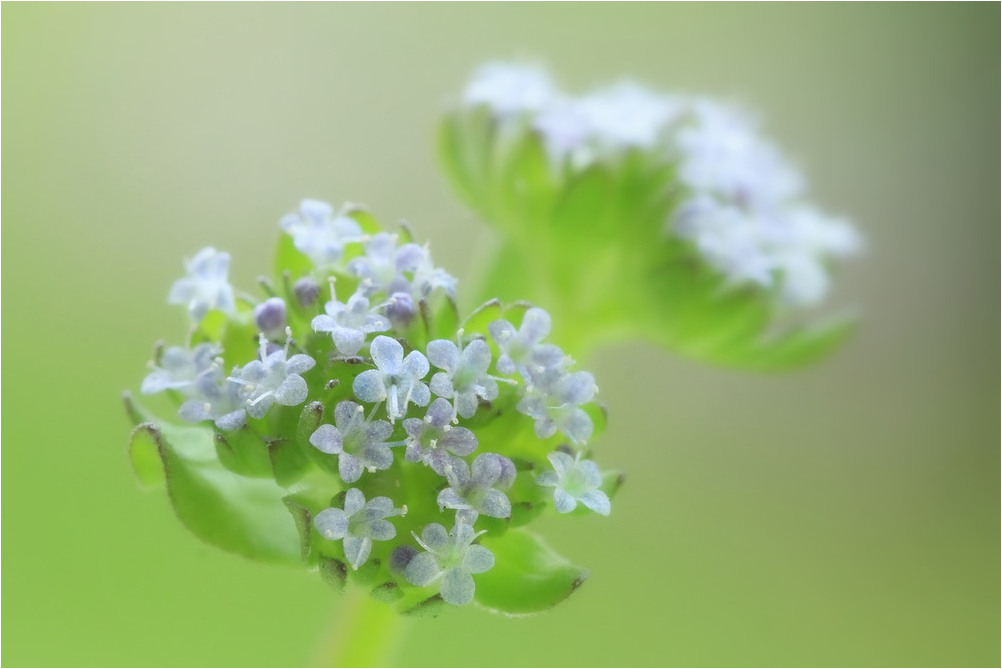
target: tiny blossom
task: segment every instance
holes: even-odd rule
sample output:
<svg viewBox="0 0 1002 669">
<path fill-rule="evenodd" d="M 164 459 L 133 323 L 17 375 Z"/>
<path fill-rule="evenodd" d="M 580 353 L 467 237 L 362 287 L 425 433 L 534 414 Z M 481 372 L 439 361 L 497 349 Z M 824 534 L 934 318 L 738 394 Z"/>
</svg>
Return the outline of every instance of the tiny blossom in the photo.
<svg viewBox="0 0 1002 669">
<path fill-rule="evenodd" d="M 348 243 L 360 241 L 363 237 L 362 230 L 356 221 L 349 217 L 335 214 L 331 205 L 315 200 L 305 199 L 300 202 L 299 212 L 284 216 L 280 223 L 281 227 L 292 236 L 295 247 L 305 255 L 318 267 L 325 267 L 337 263 L 343 255 L 344 246 Z"/>
<path fill-rule="evenodd" d="M 370 294 L 378 293 L 391 294 L 395 292 L 411 293 L 411 282 L 404 276 L 404 272 L 413 273 L 422 261 L 426 252 L 416 243 L 408 243 L 398 247 L 398 235 L 386 233 L 378 233 L 370 238 L 365 244 L 365 255 L 354 258 L 348 264 L 347 268 L 349 272 L 369 282 L 364 285 Z"/>
<path fill-rule="evenodd" d="M 177 346 L 168 347 L 160 357 L 159 364 L 153 366 L 153 371 L 143 379 L 141 390 L 143 394 L 157 393 L 166 390 L 190 391 L 198 375 L 211 367 L 215 359 L 221 352 L 220 348 L 210 343 L 201 343 L 191 350 Z"/>
<path fill-rule="evenodd" d="M 370 308 L 369 301 L 361 292 L 357 292 L 348 299 L 347 305 L 334 299 L 325 304 L 325 314 L 314 317 L 310 326 L 317 332 L 330 332 L 337 351 L 346 355 L 354 355 L 364 346 L 367 334 L 389 330 L 391 326 L 387 318 L 379 315 Z"/>
<path fill-rule="evenodd" d="M 396 529 L 387 517 L 403 515 L 403 511 L 395 508 L 391 499 L 383 496 L 373 498 L 367 502 L 362 491 L 356 488 L 351 488 L 346 492 L 343 510 L 336 508 L 327 508 L 317 514 L 313 521 L 314 526 L 321 536 L 329 540 L 342 540 L 345 557 L 355 571 L 366 562 L 371 552 L 373 540 L 386 541 L 396 537 Z"/>
<path fill-rule="evenodd" d="M 391 294 L 388 300 L 383 306 L 385 314 L 394 327 L 402 329 L 407 327 L 413 320 L 417 312 L 412 296 L 408 293 L 399 291 Z"/>
<path fill-rule="evenodd" d="M 521 370 L 524 376 L 528 376 L 528 368 L 538 352 L 549 358 L 554 349 L 545 349 L 540 343 L 549 333 L 551 328 L 551 319 L 547 312 L 535 306 L 527 310 L 523 318 L 520 329 L 516 330 L 512 324 L 506 320 L 500 319 L 493 322 L 488 326 L 488 331 L 497 344 L 501 353 L 496 363 L 496 368 L 500 373 L 509 375 Z"/>
<path fill-rule="evenodd" d="M 336 405 L 334 412 L 335 426 L 328 424 L 320 425 L 309 439 L 310 443 L 324 453 L 338 455 L 338 469 L 342 480 L 347 483 L 353 483 L 361 478 L 364 468 L 372 471 L 388 469 L 392 465 L 393 457 L 390 447 L 386 442 L 392 432 L 392 426 L 384 420 L 371 421 L 366 419 L 363 407 L 351 401 L 342 401 Z"/>
<path fill-rule="evenodd" d="M 424 463 L 443 476 L 456 459 L 452 456 L 465 456 L 471 454 L 477 447 L 477 438 L 468 428 L 451 426 L 455 411 L 447 400 L 440 398 L 432 402 L 427 411 L 424 419 L 408 418 L 403 421 L 403 426 L 408 435 L 405 456 L 408 461 Z"/>
<path fill-rule="evenodd" d="M 192 387 L 193 398 L 182 404 L 178 411 L 178 416 L 183 420 L 194 423 L 212 419 L 219 429 L 230 431 L 238 429 L 246 423 L 245 399 L 242 386 L 225 377 L 218 365 L 214 365 L 198 375 Z M 239 368 L 234 368 L 234 373 L 238 372 Z"/>
<path fill-rule="evenodd" d="M 270 338 L 275 337 L 283 333 L 287 325 L 286 303 L 282 298 L 272 297 L 255 306 L 253 314 L 255 324 L 259 331 Z"/>
<path fill-rule="evenodd" d="M 200 322 L 210 310 L 216 309 L 225 313 L 235 313 L 234 292 L 227 279 L 230 257 L 228 253 L 218 252 L 213 247 L 207 247 L 198 252 L 185 266 L 189 276 L 178 280 L 172 285 L 167 300 L 169 304 L 181 304 L 187 306 L 191 319 L 196 322 Z"/>
<path fill-rule="evenodd" d="M 529 65 L 517 65 L 499 62 L 485 64 L 477 69 L 463 94 L 463 100 L 468 106 L 487 105 L 498 118 L 509 118 L 523 113 L 542 109 L 553 98 L 554 90 L 549 76 L 544 69 Z"/>
<path fill-rule="evenodd" d="M 377 369 L 367 370 L 358 375 L 353 382 L 353 391 L 358 398 L 366 402 L 387 402 L 387 413 L 391 421 L 405 417 L 410 401 L 419 406 L 426 406 L 431 398 L 428 386 L 421 381 L 429 372 L 428 359 L 418 351 L 413 351 L 404 358 L 402 345 L 394 339 L 380 335 L 375 337 L 370 346 L 370 354 Z"/>
<path fill-rule="evenodd" d="M 475 592 L 473 574 L 486 572 L 494 566 L 494 555 L 488 548 L 472 542 L 485 531 L 476 533 L 469 524 L 459 522 L 448 533 L 442 525 L 433 522 L 425 527 L 420 537 L 412 532 L 417 541 L 425 551 L 414 556 L 407 565 L 404 571 L 406 577 L 414 586 L 423 587 L 441 581 L 440 590 L 443 601 L 460 607 L 471 602 Z"/>
<path fill-rule="evenodd" d="M 611 508 L 609 497 L 598 488 L 602 482 L 602 477 L 596 464 L 590 460 L 582 460 L 580 453 L 574 458 L 563 452 L 557 451 L 547 456 L 554 469 L 540 474 L 536 480 L 539 485 L 554 488 L 553 497 L 555 511 L 559 513 L 567 513 L 575 509 L 579 501 L 588 508 L 602 515 L 609 515 Z"/>
<path fill-rule="evenodd" d="M 521 412 L 536 420 L 534 427 L 536 436 L 543 439 L 553 436 L 558 430 L 576 444 L 585 443 L 591 436 L 594 428 L 591 418 L 579 406 L 592 400 L 597 389 L 593 375 L 588 372 L 565 373 L 558 369 L 552 368 L 533 374 L 530 386 L 516 408 Z"/>
<path fill-rule="evenodd" d="M 301 404 L 306 400 L 309 390 L 306 382 L 300 375 L 314 367 L 316 361 L 306 354 L 297 354 L 287 359 L 287 350 L 281 347 L 269 354 L 267 340 L 262 336 L 260 340 L 260 360 L 253 360 L 229 378 L 231 381 L 242 386 L 242 391 L 246 401 L 246 411 L 254 418 L 262 418 L 275 403 L 286 406 L 295 406 Z"/>
<path fill-rule="evenodd" d="M 477 456 L 470 467 L 463 460 L 455 460 L 452 467 L 446 471 L 446 477 L 450 485 L 439 493 L 437 500 L 439 507 L 463 511 L 470 511 L 496 518 L 507 518 L 511 516 L 511 505 L 509 499 L 501 489 L 508 489 L 514 481 L 516 473 L 514 464 L 506 457 L 492 453 L 484 453 Z"/>
<path fill-rule="evenodd" d="M 589 136 L 600 148 L 611 151 L 617 151 L 635 148 L 649 150 L 657 146 L 670 121 L 681 113 L 681 103 L 673 98 L 658 94 L 638 84 L 631 82 L 625 82 L 597 91 L 578 100 L 577 105 L 586 120 Z"/>
<path fill-rule="evenodd" d="M 441 290 L 454 300 L 456 293 L 456 279 L 449 274 L 445 270 L 434 265 L 427 245 L 421 248 L 422 254 L 412 272 L 411 293 L 414 299 L 419 300 L 426 298 L 436 289 Z"/>
<path fill-rule="evenodd" d="M 497 382 L 486 373 L 491 361 L 490 347 L 482 339 L 474 339 L 461 350 L 457 344 L 450 341 L 440 339 L 429 342 L 427 349 L 429 361 L 437 367 L 446 371 L 437 373 L 431 378 L 430 389 L 434 394 L 447 399 L 453 399 L 457 413 L 464 418 L 471 418 L 478 408 L 478 397 L 487 401 L 497 399 L 499 392 Z"/>
</svg>

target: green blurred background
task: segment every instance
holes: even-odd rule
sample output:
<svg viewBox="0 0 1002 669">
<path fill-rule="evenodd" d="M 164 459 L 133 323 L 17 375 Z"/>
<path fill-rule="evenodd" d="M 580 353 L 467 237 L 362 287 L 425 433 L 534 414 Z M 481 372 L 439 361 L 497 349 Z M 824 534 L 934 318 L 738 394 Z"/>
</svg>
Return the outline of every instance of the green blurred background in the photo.
<svg viewBox="0 0 1002 669">
<path fill-rule="evenodd" d="M 472 609 L 411 623 L 399 662 L 412 665 L 999 665 L 999 626 L 998 257 L 999 239 L 999 5 L 642 5 L 6 4 L 2 30 L 3 158 L 3 414 L 3 665 L 294 665 L 308 663 L 336 615 L 337 599 L 314 574 L 254 564 L 199 543 L 175 521 L 165 495 L 140 492 L 124 454 L 129 429 L 118 398 L 123 388 L 137 389 L 155 340 L 181 341 L 184 319 L 163 301 L 184 257 L 209 243 L 232 252 L 234 282 L 247 287 L 268 267 L 278 219 L 304 197 L 367 202 L 386 223 L 405 217 L 433 246 L 436 260 L 460 277 L 471 276 L 493 233 L 457 203 L 437 169 L 432 140 L 437 116 L 479 61 L 524 55 L 546 61 L 574 91 L 628 74 L 667 89 L 737 98 L 762 111 L 768 132 L 805 168 L 822 207 L 855 218 L 871 244 L 866 258 L 843 267 L 831 305 L 859 307 L 864 319 L 856 337 L 833 358 L 803 373 L 759 376 L 706 367 L 644 345 L 625 343 L 590 360 L 613 418 L 597 452 L 602 464 L 626 468 L 630 476 L 610 518 L 547 519 L 542 528 L 555 548 L 592 569 L 592 580 L 554 612 L 532 619 L 503 619 Z"/>
</svg>

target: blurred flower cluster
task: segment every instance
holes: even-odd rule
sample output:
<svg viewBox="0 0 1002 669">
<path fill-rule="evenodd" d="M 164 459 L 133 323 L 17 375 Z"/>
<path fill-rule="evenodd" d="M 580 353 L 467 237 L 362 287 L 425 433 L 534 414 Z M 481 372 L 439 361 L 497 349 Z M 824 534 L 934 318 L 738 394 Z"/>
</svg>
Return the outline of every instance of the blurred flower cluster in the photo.
<svg viewBox="0 0 1002 669">
<path fill-rule="evenodd" d="M 525 527 L 548 507 L 561 514 L 589 511 L 607 515 L 620 475 L 602 473 L 590 458 L 589 441 L 605 422 L 594 378 L 547 338 L 551 324 L 548 313 L 524 303 L 487 302 L 461 322 L 455 305 L 456 279 L 434 264 L 428 247 L 414 242 L 408 229 L 388 234 L 365 210 L 308 200 L 283 220 L 273 279 L 261 279 L 262 299 L 235 291 L 228 282 L 229 255 L 206 247 L 186 264 L 188 275 L 174 283 L 167 301 L 185 307 L 191 326 L 184 346 L 158 347 L 141 392 L 162 397 L 181 422 L 155 415 L 129 397 L 128 408 L 136 423 L 130 453 L 139 478 L 152 485 L 165 484 L 178 517 L 197 535 L 218 546 L 264 561 L 307 563 L 338 588 L 351 581 L 404 611 L 431 610 L 437 602 L 479 605 L 513 614 L 546 609 L 572 593 L 586 573 L 558 555 Z"/>
<path fill-rule="evenodd" d="M 621 82 L 577 97 L 559 90 L 546 71 L 533 65 L 488 63 L 477 70 L 441 127 L 441 154 L 446 171 L 464 200 L 505 234 L 508 248 L 500 253 L 494 274 L 500 274 L 513 257 L 538 258 L 530 282 L 555 296 L 565 294 L 572 276 L 599 275 L 603 281 L 586 281 L 587 288 L 573 304 L 574 312 L 598 315 L 591 337 L 600 339 L 603 328 L 617 337 L 626 331 L 712 361 L 748 366 L 781 366 L 794 363 L 775 324 L 798 308 L 819 303 L 828 291 L 833 262 L 861 251 L 862 239 L 847 221 L 824 214 L 806 199 L 804 180 L 772 143 L 761 134 L 754 118 L 743 110 L 705 97 L 663 94 L 633 82 Z M 821 331 L 793 333 L 796 362 L 824 352 L 845 330 L 841 325 Z M 504 280 L 488 275 L 488 291 L 502 287 Z M 558 256 L 573 256 L 573 263 L 561 263 Z M 647 293 L 637 304 L 628 298 Z"/>
</svg>

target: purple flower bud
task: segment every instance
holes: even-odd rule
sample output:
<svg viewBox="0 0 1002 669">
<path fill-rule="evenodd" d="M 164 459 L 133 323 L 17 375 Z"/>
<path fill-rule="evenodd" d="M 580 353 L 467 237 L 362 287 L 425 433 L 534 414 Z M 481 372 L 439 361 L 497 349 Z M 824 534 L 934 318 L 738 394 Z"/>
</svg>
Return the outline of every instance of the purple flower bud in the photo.
<svg viewBox="0 0 1002 669">
<path fill-rule="evenodd" d="M 293 291 L 296 298 L 300 305 L 304 307 L 308 307 L 312 305 L 318 300 L 320 289 L 319 284 L 313 279 L 309 277 L 304 277 L 297 280 L 293 287 Z"/>
<path fill-rule="evenodd" d="M 280 334 L 285 328 L 287 323 L 286 316 L 286 307 L 285 303 L 281 298 L 273 297 L 256 306 L 254 310 L 254 320 L 258 330 L 268 336 Z"/>
<path fill-rule="evenodd" d="M 395 292 L 390 297 L 386 305 L 385 314 L 390 320 L 394 327 L 401 328 L 406 328 L 416 315 L 416 310 L 414 302 L 412 298 L 408 293 L 400 292 Z"/>
</svg>

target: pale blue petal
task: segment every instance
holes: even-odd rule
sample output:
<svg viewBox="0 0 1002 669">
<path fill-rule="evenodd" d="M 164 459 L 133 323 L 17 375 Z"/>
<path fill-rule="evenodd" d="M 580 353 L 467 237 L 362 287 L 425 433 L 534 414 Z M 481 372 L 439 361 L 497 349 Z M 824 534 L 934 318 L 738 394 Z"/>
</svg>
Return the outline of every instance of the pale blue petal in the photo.
<svg viewBox="0 0 1002 669">
<path fill-rule="evenodd" d="M 576 407 L 564 420 L 560 430 L 575 444 L 582 444 L 586 442 L 591 438 L 594 429 L 593 422 L 586 412 Z"/>
<path fill-rule="evenodd" d="M 610 514 L 611 510 L 611 504 L 607 495 L 603 492 L 599 490 L 591 490 L 582 494 L 579 499 L 585 506 L 595 512 L 606 516 Z"/>
<path fill-rule="evenodd" d="M 428 548 L 438 553 L 450 543 L 448 532 L 443 526 L 437 523 L 431 523 L 424 528 L 421 535 L 421 539 Z"/>
<path fill-rule="evenodd" d="M 422 379 L 427 375 L 430 370 L 428 360 L 420 351 L 411 351 L 403 361 L 403 368 L 416 379 Z"/>
<path fill-rule="evenodd" d="M 357 376 L 353 383 L 353 391 L 357 397 L 363 401 L 374 403 L 386 399 L 386 392 L 383 380 L 383 373 L 378 370 L 366 370 Z"/>
<path fill-rule="evenodd" d="M 357 488 L 350 488 L 346 493 L 344 508 L 345 513 L 350 516 L 353 515 L 364 507 L 366 502 L 364 494 Z"/>
<path fill-rule="evenodd" d="M 199 399 L 193 399 L 187 401 L 181 405 L 178 411 L 178 416 L 183 420 L 194 423 L 212 418 L 212 404 Z"/>
<path fill-rule="evenodd" d="M 428 386 L 425 384 L 417 381 L 413 386 L 410 399 L 411 402 L 418 406 L 427 406 L 431 399 L 431 395 Z"/>
<path fill-rule="evenodd" d="M 427 409 L 425 420 L 429 424 L 439 428 L 442 428 L 450 424 L 454 416 L 453 407 L 446 399 L 438 398 Z"/>
<path fill-rule="evenodd" d="M 380 335 L 375 337 L 370 346 L 370 355 L 378 368 L 384 373 L 396 373 L 399 369 L 403 360 L 403 347 L 398 341 L 386 336 Z"/>
<path fill-rule="evenodd" d="M 535 480 L 538 485 L 546 487 L 553 487 L 559 485 L 559 478 L 557 473 L 553 471 L 547 471 L 538 475 Z"/>
<path fill-rule="evenodd" d="M 474 574 L 486 572 L 494 566 L 495 560 L 493 553 L 485 547 L 478 544 L 473 544 L 468 549 L 464 557 L 462 565 L 465 569 Z"/>
<path fill-rule="evenodd" d="M 301 404 L 306 400 L 309 391 L 308 386 L 304 379 L 300 375 L 292 374 L 287 377 L 276 390 L 274 394 L 275 400 L 280 404 L 287 406 L 295 406 Z"/>
<path fill-rule="evenodd" d="M 336 348 L 339 352 L 345 355 L 354 355 L 362 348 L 365 342 L 365 333 L 360 330 L 343 327 L 336 325 L 331 329 L 332 339 Z"/>
<path fill-rule="evenodd" d="M 343 452 L 339 454 L 338 468 L 341 479 L 346 483 L 353 483 L 359 480 L 364 470 L 362 465 L 357 458 L 350 454 Z"/>
<path fill-rule="evenodd" d="M 469 343 L 464 350 L 462 355 L 464 366 L 475 370 L 481 373 L 485 373 L 489 367 L 492 359 L 490 349 L 486 342 L 479 339 L 475 339 Z"/>
<path fill-rule="evenodd" d="M 574 510 L 577 505 L 577 501 L 563 489 L 558 487 L 554 489 L 553 497 L 555 510 L 559 513 L 567 513 Z"/>
<path fill-rule="evenodd" d="M 596 463 L 590 460 L 583 460 L 578 465 L 579 471 L 583 474 L 586 484 L 592 488 L 596 488 L 600 486 L 602 482 L 602 477 L 599 469 Z"/>
<path fill-rule="evenodd" d="M 315 366 L 316 362 L 311 356 L 304 354 L 295 354 L 286 362 L 286 371 L 290 374 L 301 374 L 311 369 Z"/>
<path fill-rule="evenodd" d="M 370 525 L 370 539 L 384 541 L 392 539 L 396 536 L 396 529 L 392 523 L 386 520 L 380 519 L 372 521 Z"/>
<path fill-rule="evenodd" d="M 441 574 L 438 563 L 434 555 L 428 552 L 422 552 L 411 559 L 406 568 L 404 574 L 408 581 L 413 585 L 420 587 L 427 586 L 436 580 Z"/>
<path fill-rule="evenodd" d="M 549 334 L 551 327 L 551 319 L 547 312 L 542 309 L 534 307 L 528 310 L 523 319 L 520 330 L 520 335 L 527 340 L 531 342 L 538 342 Z"/>
<path fill-rule="evenodd" d="M 320 451 L 330 454 L 337 454 L 342 452 L 343 446 L 343 441 L 340 433 L 334 426 L 327 424 L 323 424 L 316 429 L 309 439 L 309 442 Z"/>
<path fill-rule="evenodd" d="M 510 502 L 505 494 L 499 490 L 493 488 L 486 491 L 484 499 L 478 510 L 482 514 L 496 518 L 511 518 L 511 506 Z"/>
<path fill-rule="evenodd" d="M 502 465 L 495 454 L 491 453 L 481 453 L 474 461 L 471 467 L 471 477 L 474 484 L 478 487 L 490 487 L 501 476 L 502 470 Z"/>
<path fill-rule="evenodd" d="M 459 361 L 460 355 L 456 344 L 447 340 L 440 339 L 429 342 L 426 349 L 430 362 L 437 367 L 451 372 L 455 370 Z"/>
<path fill-rule="evenodd" d="M 352 430 L 353 424 L 357 419 L 364 418 L 364 411 L 360 405 L 350 400 L 338 402 L 335 408 L 334 413 L 335 423 L 342 432 L 346 433 Z"/>
<path fill-rule="evenodd" d="M 461 509 L 472 508 L 451 486 L 442 490 L 437 497 L 437 503 L 440 509 L 448 508 L 453 509 Z"/>
<path fill-rule="evenodd" d="M 444 398 L 453 398 L 454 391 L 451 378 L 444 372 L 438 372 L 431 378 L 430 385 L 430 389 L 436 396 Z"/>
<path fill-rule="evenodd" d="M 478 443 L 474 434 L 468 429 L 464 427 L 452 427 L 441 439 L 438 443 L 439 448 L 443 448 L 458 456 L 465 456 L 471 454 L 476 450 Z"/>
<path fill-rule="evenodd" d="M 349 522 L 348 516 L 343 510 L 334 508 L 329 508 L 323 510 L 314 517 L 313 522 L 314 526 L 323 537 L 332 540 L 336 540 L 344 538 L 348 530 Z"/>
<path fill-rule="evenodd" d="M 230 431 L 238 429 L 244 425 L 246 421 L 246 413 L 242 408 L 238 410 L 225 414 L 215 420 L 216 426 L 225 431 Z"/>
<path fill-rule="evenodd" d="M 350 535 L 344 537 L 343 545 L 345 556 L 348 561 L 354 569 L 358 569 L 358 567 L 365 563 L 371 553 L 372 541 L 367 537 L 357 537 Z"/>
<path fill-rule="evenodd" d="M 466 569 L 454 568 L 445 572 L 442 578 L 440 589 L 443 600 L 448 603 L 457 606 L 462 606 L 470 603 L 474 597 L 475 587 L 473 577 Z"/>
<path fill-rule="evenodd" d="M 562 478 L 575 464 L 574 458 L 567 454 L 561 451 L 555 451 L 547 456 L 557 474 Z"/>
</svg>

